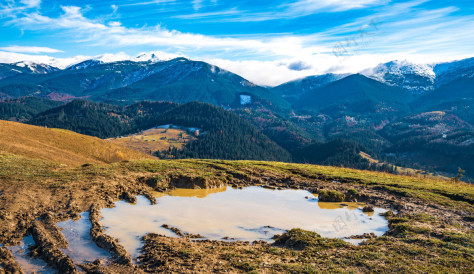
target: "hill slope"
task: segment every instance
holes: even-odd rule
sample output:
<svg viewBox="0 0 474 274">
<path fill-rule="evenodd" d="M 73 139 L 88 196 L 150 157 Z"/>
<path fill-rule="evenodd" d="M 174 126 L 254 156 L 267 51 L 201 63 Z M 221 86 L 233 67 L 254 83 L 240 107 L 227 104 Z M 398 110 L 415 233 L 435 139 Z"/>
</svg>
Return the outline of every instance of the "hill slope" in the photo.
<svg viewBox="0 0 474 274">
<path fill-rule="evenodd" d="M 151 158 L 151 157 L 133 150 L 112 144 L 104 140 L 97 138 L 79 134 L 67 130 L 44 128 L 35 126 L 0 120 L 0 151 L 27 157 L 46 160 L 74 166 L 89 163 L 106 163 L 124 160 L 129 160 Z"/>
<path fill-rule="evenodd" d="M 177 158 L 199 158 L 222 159 L 244 159 L 290 161 L 291 157 L 289 153 L 275 143 L 262 133 L 254 126 L 239 117 L 235 114 L 209 104 L 194 102 L 185 104 L 170 111 L 157 118 L 154 124 L 171 124 L 179 126 L 199 128 L 202 133 L 199 137 L 197 141 L 188 143 L 182 151 L 172 150 L 167 153 Z"/>
<path fill-rule="evenodd" d="M 329 74 L 310 76 L 303 78 L 284 83 L 276 87 L 272 88 L 272 92 L 281 96 L 285 99 L 291 103 L 295 101 L 304 93 L 327 84 L 341 79 L 349 75 L 347 74 L 333 74 L 329 73 Z"/>
<path fill-rule="evenodd" d="M 294 107 L 300 109 L 318 110 L 331 115 L 338 114 L 361 114 L 374 113 L 391 115 L 398 112 L 407 112 L 408 108 L 406 104 L 409 100 L 410 96 L 402 90 L 398 88 L 389 86 L 368 78 L 359 74 L 349 76 L 316 89 L 304 93 L 299 100 L 295 102 Z"/>
<path fill-rule="evenodd" d="M 177 104 L 166 102 L 142 102 L 127 106 L 120 106 L 102 103 L 98 103 L 81 100 L 75 100 L 69 103 L 46 111 L 39 114 L 27 122 L 30 124 L 71 130 L 76 132 L 101 138 L 108 138 L 135 133 L 141 130 L 150 128 L 157 125 L 149 123 L 149 120 L 177 106 Z"/>
<path fill-rule="evenodd" d="M 27 121 L 37 114 L 58 106 L 62 104 L 62 102 L 53 101 L 41 98 L 33 97 L 25 97 L 12 100 L 0 101 L 0 119 L 5 120 L 17 121 L 22 122 Z"/>
<path fill-rule="evenodd" d="M 444 111 L 451 113 L 472 124 L 474 123 L 474 78 L 459 78 L 452 81 L 447 84 L 440 87 L 432 92 L 414 100 L 411 105 L 416 109 L 420 111 Z"/>
</svg>

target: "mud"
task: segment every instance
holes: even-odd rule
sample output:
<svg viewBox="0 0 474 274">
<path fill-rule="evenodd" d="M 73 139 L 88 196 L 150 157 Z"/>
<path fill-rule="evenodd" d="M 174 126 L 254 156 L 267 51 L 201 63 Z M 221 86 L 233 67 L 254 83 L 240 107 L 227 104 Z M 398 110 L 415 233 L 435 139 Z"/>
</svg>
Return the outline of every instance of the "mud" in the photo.
<svg viewBox="0 0 474 274">
<path fill-rule="evenodd" d="M 90 233 L 93 240 L 97 245 L 110 253 L 116 263 L 121 264 L 128 266 L 132 266 L 133 264 L 131 256 L 128 253 L 123 246 L 119 244 L 117 240 L 105 234 L 102 227 L 100 210 L 98 209 L 97 205 L 92 205 L 89 211 L 89 217 L 92 225 Z"/>
<path fill-rule="evenodd" d="M 226 255 L 231 247 L 233 249 L 255 250 L 271 246 L 264 242 L 262 243 L 252 244 L 248 242 L 228 242 L 205 240 L 193 242 L 186 238 L 171 238 L 156 234 L 148 234 L 143 239 L 144 245 L 142 255 L 138 259 L 138 265 L 147 272 L 154 273 L 210 273 L 237 272 L 229 260 Z"/>
<path fill-rule="evenodd" d="M 266 243 L 255 243 L 211 241 L 201 240 L 193 242 L 191 237 L 171 238 L 154 234 L 147 235 L 144 239 L 144 246 L 136 267 L 130 256 L 116 240 L 104 233 L 100 219 L 100 209 L 114 206 L 115 201 L 122 199 L 134 203 L 136 195 L 144 195 L 152 203 L 156 203 L 156 198 L 150 193 L 177 187 L 194 188 L 215 188 L 227 184 L 238 188 L 257 185 L 273 189 L 303 189 L 315 193 L 325 190 L 337 190 L 345 195 L 345 202 L 364 202 L 373 206 L 395 210 L 398 215 L 424 213 L 435 217 L 441 221 L 470 229 L 474 228 L 472 218 L 468 212 L 425 202 L 387 189 L 355 184 L 358 180 L 336 179 L 321 175 L 307 175 L 298 170 L 290 170 L 293 174 L 283 174 L 276 172 L 246 169 L 245 174 L 228 172 L 223 179 L 194 177 L 190 175 L 166 175 L 149 172 L 126 172 L 107 177 L 95 176 L 90 166 L 84 166 L 84 178 L 76 180 L 69 180 L 57 187 L 47 179 L 41 183 L 32 183 L 26 180 L 15 181 L 0 177 L 0 244 L 17 245 L 24 235 L 32 234 L 37 245 L 32 249 L 32 256 L 39 256 L 62 273 L 76 273 L 78 269 L 69 257 L 59 250 L 68 246 L 55 222 L 78 217 L 79 213 L 89 210 L 92 224 L 91 235 L 96 244 L 111 253 L 113 262 L 102 261 L 81 265 L 81 269 L 89 273 L 136 273 L 142 270 L 153 272 L 214 272 L 237 271 L 244 262 L 224 257 L 231 250 L 251 250 L 255 252 L 272 247 Z M 0 245 L 0 273 L 21 273 L 19 266 L 8 249 Z M 356 197 L 348 191 L 354 187 L 359 193 Z"/>
<path fill-rule="evenodd" d="M 52 218 L 49 214 L 42 220 L 35 220 L 31 229 L 31 233 L 36 244 L 30 251 L 31 256 L 41 258 L 50 265 L 54 267 L 61 273 L 77 273 L 76 268 L 71 258 L 63 253 L 59 248 L 67 248 L 67 242 L 57 226 L 55 225 L 53 216 Z"/>
<path fill-rule="evenodd" d="M 3 267 L 0 267 L 0 273 L 11 273 L 15 274 L 22 273 L 20 266 L 15 260 L 15 259 L 11 253 L 7 248 L 0 246 L 0 265 Z"/>
</svg>

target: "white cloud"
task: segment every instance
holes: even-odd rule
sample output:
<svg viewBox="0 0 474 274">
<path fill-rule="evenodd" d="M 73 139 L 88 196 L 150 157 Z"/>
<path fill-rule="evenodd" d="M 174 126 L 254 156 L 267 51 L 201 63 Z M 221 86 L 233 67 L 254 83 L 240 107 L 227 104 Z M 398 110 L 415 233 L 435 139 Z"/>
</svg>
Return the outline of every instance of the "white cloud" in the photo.
<svg viewBox="0 0 474 274">
<path fill-rule="evenodd" d="M 190 19 L 216 17 L 215 16 L 226 17 L 225 19 L 219 19 L 220 21 L 235 22 L 257 22 L 281 19 L 292 19 L 322 12 L 340 12 L 354 9 L 358 9 L 387 4 L 390 0 L 297 0 L 274 7 L 274 9 L 270 11 L 253 12 L 240 10 L 236 7 L 228 10 L 204 13 L 196 13 L 176 16 L 176 18 L 185 19 Z M 201 8 L 203 0 L 194 0 L 194 9 L 198 10 Z"/>
<path fill-rule="evenodd" d="M 165 52 L 178 52 L 193 59 L 204 60 L 236 73 L 258 84 L 267 85 L 276 85 L 296 78 L 330 72 L 338 73 L 357 72 L 381 63 L 397 59 L 406 59 L 417 62 L 447 61 L 455 58 L 468 57 L 473 51 L 474 32 L 465 31 L 474 28 L 474 16 L 451 16 L 458 8 L 450 7 L 427 11 L 417 7 L 428 0 L 416 0 L 377 8 L 378 12 L 320 33 L 304 35 L 283 34 L 244 36 L 212 36 L 169 30 L 161 26 L 127 27 L 120 22 L 85 17 L 82 8 L 71 6 L 62 6 L 63 13 L 57 17 L 44 16 L 38 12 L 24 13 L 11 19 L 10 23 L 27 30 L 44 30 L 53 32 L 58 37 L 65 37 L 70 41 L 82 46 L 95 46 L 104 48 L 108 51 L 122 51 L 137 48 L 151 48 Z M 361 27 L 367 27 L 374 18 L 381 22 L 372 39 L 352 55 L 341 59 L 331 53 L 336 43 L 357 35 Z M 306 13 L 322 7 L 338 10 L 378 4 L 385 1 L 353 1 L 333 0 L 315 1 L 303 0 L 288 9 L 295 12 L 306 5 Z M 112 60 L 129 57 L 124 55 L 108 58 Z M 306 64 L 303 66 L 292 66 L 292 64 Z M 302 69 L 296 71 L 290 67 Z"/>
<path fill-rule="evenodd" d="M 65 68 L 70 65 L 78 63 L 86 60 L 90 58 L 89 56 L 77 56 L 66 58 L 55 58 L 50 56 L 44 55 L 32 55 L 12 52 L 0 51 L 0 63 L 15 63 L 21 61 L 29 61 L 37 63 L 45 64 L 60 68 Z"/>
<path fill-rule="evenodd" d="M 358 9 L 366 7 L 384 4 L 390 1 L 388 0 L 300 0 L 295 2 L 288 5 L 289 8 L 287 12 L 292 13 L 311 13 L 319 10 L 326 9 L 333 11 L 344 11 L 354 9 Z"/>
<path fill-rule="evenodd" d="M 25 5 L 29 8 L 35 8 L 40 6 L 41 4 L 41 0 L 21 0 L 20 2 Z"/>
<path fill-rule="evenodd" d="M 113 3 L 110 7 L 112 8 L 114 14 L 115 13 L 116 13 L 118 9 L 118 6 L 114 4 Z"/>
<path fill-rule="evenodd" d="M 9 46 L 7 47 L 0 47 L 0 50 L 13 52 L 28 53 L 55 53 L 64 52 L 60 50 L 47 47 L 24 46 Z"/>
<path fill-rule="evenodd" d="M 202 8 L 202 6 L 203 0 L 193 0 L 192 2 L 194 10 L 200 10 L 198 9 Z"/>
<path fill-rule="evenodd" d="M 24 17 L 12 19 L 12 22 L 22 28 L 37 30 L 58 30 L 66 32 L 65 35 L 74 37 L 76 41 L 98 46 L 117 47 L 123 47 L 143 45 L 165 47 L 172 47 L 184 52 L 203 51 L 217 51 L 235 56 L 245 54 L 283 56 L 305 53 L 309 54 L 323 50 L 329 51 L 330 49 L 318 46 L 306 46 L 302 44 L 309 42 L 305 37 L 292 36 L 270 37 L 265 39 L 218 37 L 189 33 L 185 33 L 174 30 L 168 30 L 159 26 L 138 28 L 127 28 L 116 22 L 102 22 L 84 17 L 80 8 L 72 6 L 62 6 L 64 13 L 58 17 L 54 18 L 35 13 L 28 14 Z"/>
<path fill-rule="evenodd" d="M 141 6 L 145 5 L 160 4 L 165 4 L 174 2 L 177 0 L 154 0 L 152 1 L 138 2 L 136 1 L 133 3 L 124 4 L 120 4 L 120 6 Z"/>
</svg>

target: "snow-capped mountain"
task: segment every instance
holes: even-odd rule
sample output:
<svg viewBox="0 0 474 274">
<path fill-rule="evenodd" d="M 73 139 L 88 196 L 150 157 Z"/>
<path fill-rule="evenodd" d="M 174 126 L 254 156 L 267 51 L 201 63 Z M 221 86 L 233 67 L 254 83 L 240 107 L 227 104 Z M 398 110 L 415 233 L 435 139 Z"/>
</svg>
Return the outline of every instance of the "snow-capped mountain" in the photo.
<svg viewBox="0 0 474 274">
<path fill-rule="evenodd" d="M 365 76 L 386 84 L 392 86 L 400 87 L 411 92 L 412 94 L 417 95 L 433 90 L 436 78 L 436 74 L 434 73 L 432 65 L 420 64 L 415 64 L 405 60 L 401 61 L 397 61 L 399 60 L 381 64 L 373 68 L 367 69 L 360 73 Z"/>
<path fill-rule="evenodd" d="M 150 62 L 154 63 L 156 62 L 163 61 L 157 54 L 153 53 L 142 53 L 131 59 L 131 61 L 140 62 Z"/>
<path fill-rule="evenodd" d="M 393 61 L 386 63 L 380 64 L 374 68 L 366 69 L 360 73 L 368 77 L 392 86 L 397 86 L 409 91 L 415 95 L 419 95 L 431 91 L 452 81 L 459 78 L 474 78 L 474 58 L 470 58 L 457 61 L 434 64 L 417 64 L 406 61 Z"/>
<path fill-rule="evenodd" d="M 22 68 L 28 68 L 31 73 L 40 74 L 45 74 L 59 70 L 59 68 L 45 64 L 32 62 L 30 61 L 21 61 L 13 64 L 15 65 Z"/>
<path fill-rule="evenodd" d="M 436 64 L 433 69 L 436 76 L 436 86 L 439 87 L 452 81 L 459 78 L 474 78 L 474 57 L 472 58 L 464 59 L 462 60 L 444 63 Z"/>
</svg>

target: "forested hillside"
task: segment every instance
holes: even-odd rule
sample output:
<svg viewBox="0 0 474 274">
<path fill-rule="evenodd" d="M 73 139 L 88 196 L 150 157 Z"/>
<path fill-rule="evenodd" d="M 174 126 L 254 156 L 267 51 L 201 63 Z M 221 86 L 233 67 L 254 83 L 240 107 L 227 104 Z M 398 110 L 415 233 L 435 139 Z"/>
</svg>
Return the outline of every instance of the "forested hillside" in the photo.
<svg viewBox="0 0 474 274">
<path fill-rule="evenodd" d="M 176 108 L 164 114 L 156 120 L 156 124 L 171 124 L 188 127 L 194 127 L 199 128 L 201 133 L 197 141 L 187 144 L 183 150 L 172 149 L 166 152 L 158 154 L 164 157 L 185 158 L 231 159 L 262 159 L 280 161 L 290 161 L 291 157 L 289 153 L 256 129 L 253 125 L 243 120 L 236 115 L 232 113 L 208 104 L 193 102 Z"/>
<path fill-rule="evenodd" d="M 49 110 L 39 114 L 27 122 L 34 125 L 68 129 L 80 133 L 94 136 L 102 138 L 109 138 L 133 133 L 156 126 L 151 120 L 168 110 L 177 106 L 176 104 L 168 102 L 142 102 L 128 106 L 120 106 L 102 103 L 97 103 L 81 100 L 76 100 L 69 103 Z"/>
</svg>

